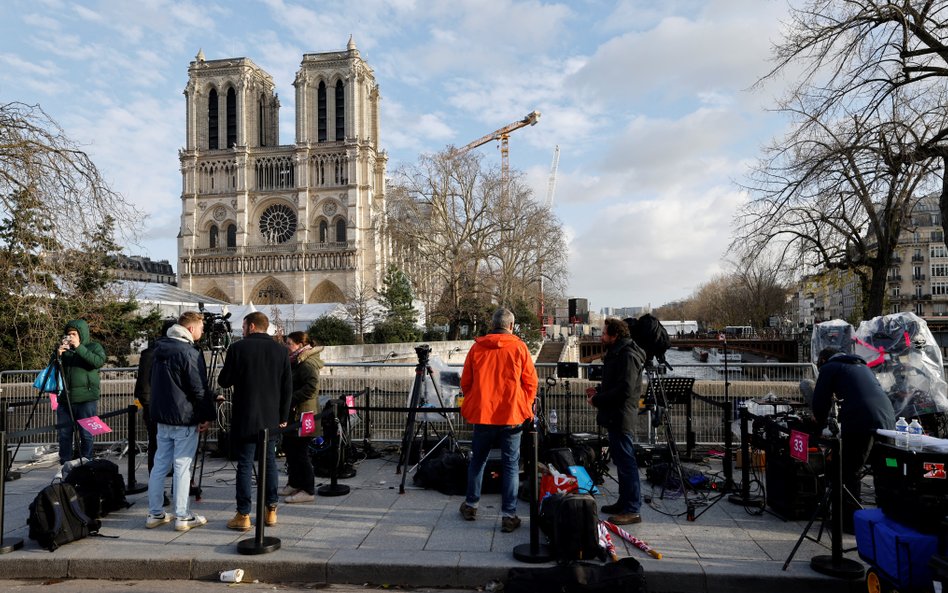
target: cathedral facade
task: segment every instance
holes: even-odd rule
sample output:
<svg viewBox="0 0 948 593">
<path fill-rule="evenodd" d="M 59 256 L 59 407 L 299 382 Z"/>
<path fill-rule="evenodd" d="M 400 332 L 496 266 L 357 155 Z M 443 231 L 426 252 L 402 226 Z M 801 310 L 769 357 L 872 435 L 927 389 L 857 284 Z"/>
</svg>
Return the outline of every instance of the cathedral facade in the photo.
<svg viewBox="0 0 948 593">
<path fill-rule="evenodd" d="M 206 60 L 201 51 L 190 65 L 186 96 L 186 146 L 179 154 L 183 180 L 181 225 L 178 239 L 179 287 L 237 304 L 346 302 L 348 294 L 380 285 L 388 258 L 383 235 L 387 157 L 379 144 L 379 90 L 373 74 L 350 38 L 346 51 L 305 54 L 295 80 L 295 145 L 279 145 L 279 102 L 271 76 L 247 58 Z"/>
</svg>

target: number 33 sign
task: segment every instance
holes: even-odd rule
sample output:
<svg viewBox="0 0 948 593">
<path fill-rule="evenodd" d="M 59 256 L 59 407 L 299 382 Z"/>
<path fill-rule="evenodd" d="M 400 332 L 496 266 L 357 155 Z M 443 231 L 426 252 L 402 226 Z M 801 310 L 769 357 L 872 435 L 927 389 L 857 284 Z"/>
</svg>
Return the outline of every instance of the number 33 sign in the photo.
<svg viewBox="0 0 948 593">
<path fill-rule="evenodd" d="M 809 435 L 803 432 L 792 430 L 790 434 L 789 445 L 790 443 L 790 457 L 804 462 L 808 462 L 808 441 Z"/>
</svg>

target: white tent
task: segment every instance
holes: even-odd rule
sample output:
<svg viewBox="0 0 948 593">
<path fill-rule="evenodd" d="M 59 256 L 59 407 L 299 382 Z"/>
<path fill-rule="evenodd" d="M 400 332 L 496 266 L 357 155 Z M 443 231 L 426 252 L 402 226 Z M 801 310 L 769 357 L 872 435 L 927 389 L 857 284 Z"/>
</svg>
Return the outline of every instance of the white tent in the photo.
<svg viewBox="0 0 948 593">
<path fill-rule="evenodd" d="M 242 320 L 247 314 L 257 311 L 264 313 L 269 319 L 275 333 L 277 329 L 281 329 L 285 335 L 295 331 L 306 331 L 316 319 L 328 315 L 350 322 L 350 317 L 344 306 L 340 303 L 296 304 L 282 304 L 254 305 L 251 301 L 248 305 L 216 304 L 206 304 L 206 311 L 222 314 L 230 313 L 229 321 L 232 327 L 232 334 L 238 336 L 242 335 Z"/>
</svg>

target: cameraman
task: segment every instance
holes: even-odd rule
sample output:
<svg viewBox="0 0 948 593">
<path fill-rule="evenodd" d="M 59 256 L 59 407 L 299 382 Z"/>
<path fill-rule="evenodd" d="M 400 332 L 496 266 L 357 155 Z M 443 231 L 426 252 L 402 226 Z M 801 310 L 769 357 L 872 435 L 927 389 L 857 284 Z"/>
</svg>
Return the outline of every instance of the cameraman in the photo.
<svg viewBox="0 0 948 593">
<path fill-rule="evenodd" d="M 586 389 L 587 402 L 597 409 L 597 423 L 608 431 L 609 449 L 618 474 L 619 496 L 616 503 L 602 506 L 601 512 L 611 514 L 608 520 L 617 525 L 641 523 L 640 509 L 641 503 L 639 474 L 633 444 L 633 426 L 641 391 L 641 376 L 645 360 L 645 352 L 631 340 L 628 323 L 617 318 L 607 318 L 604 323 L 601 340 L 606 349 L 603 359 L 603 378 L 599 386 Z"/>
<path fill-rule="evenodd" d="M 106 354 L 101 344 L 90 340 L 88 323 L 84 320 L 78 319 L 67 322 L 64 331 L 65 335 L 56 353 L 60 361 L 67 401 L 61 401 L 57 409 L 57 417 L 60 464 L 64 464 L 73 459 L 73 446 L 74 432 L 77 427 L 75 420 L 97 416 L 97 405 L 100 395 L 100 379 L 99 370 L 106 361 Z M 93 436 L 83 428 L 79 428 L 80 444 L 80 457 L 89 459 L 93 457 Z"/>
<path fill-rule="evenodd" d="M 817 428 L 826 426 L 834 396 L 842 402 L 839 413 L 842 483 L 852 496 L 843 495 L 843 531 L 852 531 L 853 512 L 859 508 L 861 489 L 860 472 L 868 458 L 874 442 L 876 429 L 894 429 L 895 421 L 893 407 L 874 374 L 860 357 L 842 353 L 834 348 L 826 348 L 819 353 L 817 363 L 819 373 L 813 394 L 812 409 Z M 830 478 L 835 480 L 836 472 L 831 470 Z"/>
</svg>

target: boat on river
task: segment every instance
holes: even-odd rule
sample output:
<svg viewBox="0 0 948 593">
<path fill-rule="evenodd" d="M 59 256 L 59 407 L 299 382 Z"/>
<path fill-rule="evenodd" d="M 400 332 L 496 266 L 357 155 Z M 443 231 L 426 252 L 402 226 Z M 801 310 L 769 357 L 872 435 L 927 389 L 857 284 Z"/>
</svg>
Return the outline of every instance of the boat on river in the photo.
<svg viewBox="0 0 948 593">
<path fill-rule="evenodd" d="M 706 349 L 698 347 L 694 347 L 692 351 L 693 357 L 698 361 L 704 363 L 708 362 L 709 358 L 709 351 Z"/>
</svg>

